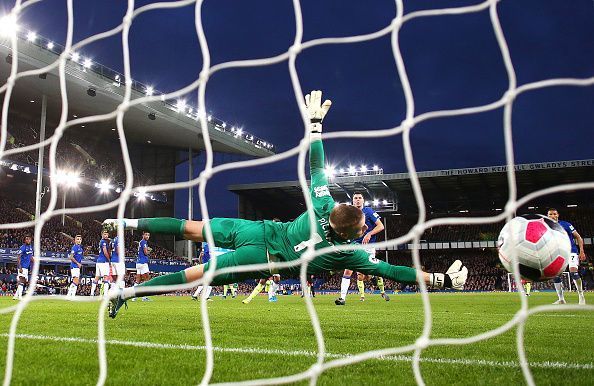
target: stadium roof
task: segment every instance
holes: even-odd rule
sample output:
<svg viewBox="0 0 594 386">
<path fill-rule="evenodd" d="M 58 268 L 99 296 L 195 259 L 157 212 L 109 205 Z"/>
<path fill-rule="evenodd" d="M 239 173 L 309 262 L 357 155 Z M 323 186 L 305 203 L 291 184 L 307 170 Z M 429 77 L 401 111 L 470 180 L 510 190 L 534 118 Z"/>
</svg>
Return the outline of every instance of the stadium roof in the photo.
<svg viewBox="0 0 594 386">
<path fill-rule="evenodd" d="M 195 151 L 204 149 L 200 125 L 195 116 L 175 111 L 170 104 L 163 101 L 139 105 L 130 108 L 125 114 L 124 125 L 128 141 L 178 148 L 186 150 L 191 146 Z M 124 76 L 101 65 L 95 64 L 87 69 L 84 65 L 69 61 L 66 67 L 69 113 L 81 117 L 112 112 L 123 99 L 124 87 L 117 81 Z M 28 76 L 17 80 L 11 99 L 11 108 L 40 115 L 41 107 L 41 96 L 46 94 L 48 103 L 47 109 L 48 123 L 57 122 L 61 113 L 61 100 L 57 67 L 43 79 L 38 76 Z M 246 133 L 236 135 L 220 121 L 214 119 L 209 125 L 209 131 L 214 151 L 261 157 L 273 154 L 270 149 L 272 145 Z M 18 50 L 19 54 L 18 72 L 42 68 L 58 59 L 58 54 L 47 48 L 39 41 L 37 45 L 19 38 Z M 5 74 L 1 80 L 3 84 L 11 70 L 12 52 L 8 40 L 0 38 L 0 74 Z M 115 127 L 115 120 L 89 123 L 86 129 L 93 128 L 93 134 L 114 136 L 111 129 Z M 135 82 L 136 90 L 132 90 L 132 100 L 146 95 L 137 89 L 145 87 Z M 92 97 L 86 93 L 90 86 L 96 90 L 96 96 Z M 155 120 L 148 119 L 149 112 L 155 114 Z"/>
<path fill-rule="evenodd" d="M 503 208 L 508 197 L 507 166 L 482 167 L 418 172 L 419 179 L 427 209 L 436 213 L 494 210 Z M 353 191 L 362 192 L 371 205 L 373 199 L 379 200 L 376 210 L 380 212 L 396 211 L 404 213 L 414 213 L 418 211 L 408 173 L 398 173 L 332 178 L 329 187 L 335 200 L 342 202 L 350 201 Z M 515 166 L 518 191 L 518 197 L 540 189 L 561 184 L 594 181 L 594 159 L 582 160 L 521 164 Z M 279 216 L 293 217 L 304 210 L 304 202 L 298 181 L 277 182 L 231 185 L 228 189 L 261 210 Z M 573 191 L 554 196 L 543 197 L 529 205 L 551 205 L 581 203 L 591 203 L 592 191 Z M 383 200 L 388 200 L 387 205 L 383 205 Z"/>
</svg>

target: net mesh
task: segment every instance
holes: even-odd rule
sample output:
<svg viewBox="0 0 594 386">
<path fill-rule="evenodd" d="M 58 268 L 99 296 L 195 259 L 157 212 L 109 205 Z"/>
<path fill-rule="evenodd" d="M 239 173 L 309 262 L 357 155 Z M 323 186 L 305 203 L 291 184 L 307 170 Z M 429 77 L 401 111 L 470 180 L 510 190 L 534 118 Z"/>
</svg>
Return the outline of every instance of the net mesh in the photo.
<svg viewBox="0 0 594 386">
<path fill-rule="evenodd" d="M 296 103 L 303 119 L 304 135 L 298 146 L 263 159 L 233 162 L 213 167 L 213 151 L 208 130 L 203 130 L 206 164 L 198 178 L 188 181 L 139 187 L 147 192 L 180 189 L 198 185 L 202 219 L 209 220 L 209 214 L 205 191 L 208 182 L 215 174 L 228 170 L 267 164 L 298 155 L 298 176 L 310 217 L 313 238 L 314 218 L 306 180 L 306 156 L 309 146 L 306 114 L 302 100 L 304 95 L 295 64 L 298 54 L 310 48 L 323 45 L 362 42 L 390 35 L 392 52 L 406 100 L 406 118 L 396 127 L 380 130 L 331 132 L 323 135 L 323 139 L 384 137 L 402 134 L 406 164 L 419 211 L 417 223 L 406 235 L 375 244 L 379 248 L 410 242 L 418 244 L 423 231 L 434 226 L 493 223 L 512 218 L 517 208 L 538 197 L 564 191 L 594 188 L 594 182 L 565 184 L 536 191 L 522 197 L 517 197 L 512 132 L 512 106 L 519 95 L 547 87 L 566 86 L 592 86 L 594 77 L 548 79 L 521 85 L 517 84 L 513 63 L 498 16 L 498 0 L 488 0 L 472 6 L 418 11 L 404 15 L 403 0 L 395 0 L 396 14 L 390 24 L 375 32 L 363 35 L 303 41 L 303 23 L 300 0 L 293 0 L 295 31 L 293 45 L 280 55 L 260 59 L 232 61 L 211 66 L 208 40 L 203 29 L 202 1 L 191 0 L 155 3 L 135 9 L 134 0 L 129 0 L 125 16 L 117 27 L 73 44 L 73 0 L 66 0 L 68 21 L 65 48 L 59 59 L 50 65 L 36 70 L 18 72 L 18 38 L 13 34 L 10 40 L 13 58 L 10 75 L 0 90 L 4 95 L 0 137 L 0 159 L 16 153 L 34 150 L 49 145 L 49 168 L 52 175 L 56 172 L 56 150 L 65 130 L 81 124 L 115 119 L 126 173 L 125 186 L 119 198 L 105 204 L 80 208 L 56 209 L 58 191 L 55 179 L 51 179 L 49 205 L 37 221 L 0 224 L 0 229 L 34 227 L 34 239 L 39 241 L 42 228 L 53 216 L 97 212 L 117 207 L 119 219 L 123 217 L 126 204 L 133 193 L 134 180 L 123 122 L 124 115 L 133 106 L 178 97 L 197 90 L 200 125 L 207 128 L 205 96 L 207 82 L 214 73 L 232 68 L 270 65 L 287 60 Z M 120 34 L 123 48 L 124 80 L 132 79 L 128 36 L 134 19 L 143 13 L 161 9 L 184 7 L 195 4 L 195 27 L 203 60 L 203 67 L 197 79 L 181 89 L 159 96 L 147 96 L 131 100 L 132 83 L 126 80 L 123 102 L 111 113 L 68 120 L 68 100 L 66 90 L 66 64 L 72 53 L 93 42 Z M 495 216 L 474 218 L 443 218 L 427 220 L 422 191 L 416 171 L 410 139 L 411 131 L 421 122 L 433 119 L 486 112 L 503 107 L 504 121 L 503 127 L 509 194 L 505 210 Z M 405 24 L 414 19 L 471 13 L 487 11 L 504 62 L 508 81 L 508 88 L 499 99 L 480 106 L 415 114 L 415 102 L 407 74 L 407 69 L 399 45 L 399 33 Z M 521 307 L 512 318 L 493 330 L 465 338 L 431 338 L 433 318 L 430 300 L 425 283 L 420 282 L 424 314 L 423 331 L 413 344 L 364 352 L 349 357 L 327 360 L 322 330 L 316 311 L 310 298 L 304 297 L 317 342 L 317 361 L 305 371 L 283 377 L 242 381 L 234 384 L 253 385 L 281 384 L 304 380 L 314 384 L 324 371 L 384 356 L 412 353 L 412 366 L 416 384 L 423 385 L 424 381 L 420 366 L 422 352 L 429 347 L 443 345 L 467 345 L 494 337 L 516 327 L 516 348 L 520 366 L 527 384 L 534 384 L 524 345 L 524 326 L 529 316 L 538 313 L 561 310 L 578 310 L 578 305 L 528 307 L 527 300 L 519 292 Z M 62 109 L 59 123 L 53 135 L 41 143 L 16 149 L 6 150 L 8 110 L 15 82 L 21 78 L 45 73 L 58 67 Z M 13 370 L 15 343 L 19 319 L 31 301 L 48 299 L 42 296 L 34 297 L 29 290 L 21 303 L 0 310 L 2 314 L 13 313 L 9 332 L 4 381 L 5 386 L 10 384 Z M 209 384 L 214 370 L 213 346 L 205 296 L 201 300 L 202 325 L 205 341 L 206 361 L 201 384 Z M 100 368 L 97 384 L 104 385 L 107 375 L 105 324 L 107 299 L 103 299 L 99 310 L 97 344 Z M 306 270 L 308 263 L 317 256 L 331 251 L 327 248 L 315 251 L 312 242 L 300 260 L 277 264 L 278 268 L 301 265 L 301 285 L 306 287 Z M 17 19 L 25 9 L 41 0 L 17 1 L 10 14 Z M 216 273 L 246 271 L 270 268 L 266 265 L 227 268 Z M 35 259 L 30 285 L 35 287 L 39 270 L 39 259 Z M 413 262 L 417 270 L 421 268 L 419 249 L 413 249 Z M 211 268 L 200 282 L 206 285 L 212 280 L 215 271 Z M 214 245 L 212 234 L 206 220 L 206 241 Z M 198 282 L 175 286 L 180 290 L 195 286 Z M 33 256 L 40 256 L 40 243 L 35 243 Z M 520 281 L 516 261 L 515 282 L 519 289 Z M 76 297 L 76 301 L 98 301 L 93 298 Z M 579 306 L 580 310 L 594 310 L 592 306 Z M 117 235 L 123 240 L 125 235 L 120 227 Z M 357 246 L 343 246 L 339 249 L 357 249 Z M 124 256 L 124 248 L 121 242 L 119 255 Z M 215 257 L 211 266 L 217 267 Z"/>
</svg>

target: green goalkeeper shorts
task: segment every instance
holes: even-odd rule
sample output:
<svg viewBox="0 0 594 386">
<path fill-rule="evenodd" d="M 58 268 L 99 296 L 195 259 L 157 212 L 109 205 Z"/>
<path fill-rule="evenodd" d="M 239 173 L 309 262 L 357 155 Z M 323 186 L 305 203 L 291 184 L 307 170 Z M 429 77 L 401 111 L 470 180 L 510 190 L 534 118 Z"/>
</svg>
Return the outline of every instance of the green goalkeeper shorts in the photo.
<svg viewBox="0 0 594 386">
<path fill-rule="evenodd" d="M 260 221 L 252 221 L 240 219 L 220 218 L 214 218 L 210 220 L 210 226 L 212 231 L 215 244 L 217 247 L 235 250 L 216 257 L 216 269 L 254 264 L 267 264 L 268 262 L 264 237 L 264 224 Z M 241 272 L 225 273 L 220 275 L 216 275 L 213 280 L 212 285 L 230 284 L 252 278 L 266 278 L 271 276 L 270 269 Z M 205 264 L 204 271 L 207 271 L 211 265 L 211 261 Z M 205 230 L 203 228 L 203 238 L 206 239 L 205 234 Z"/>
</svg>

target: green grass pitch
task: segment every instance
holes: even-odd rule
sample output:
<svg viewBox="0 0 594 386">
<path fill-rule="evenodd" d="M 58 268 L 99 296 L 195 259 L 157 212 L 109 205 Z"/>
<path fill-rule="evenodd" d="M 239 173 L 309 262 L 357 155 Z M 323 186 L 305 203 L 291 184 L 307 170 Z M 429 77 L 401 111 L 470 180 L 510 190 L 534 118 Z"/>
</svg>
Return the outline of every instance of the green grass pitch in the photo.
<svg viewBox="0 0 594 386">
<path fill-rule="evenodd" d="M 198 302 L 191 301 L 189 297 L 155 297 L 153 302 L 129 302 L 129 310 L 123 310 L 115 320 L 106 319 L 108 385 L 197 385 L 203 373 L 205 354 Z M 302 299 L 297 296 L 279 296 L 279 303 L 269 303 L 264 295 L 247 305 L 240 303 L 243 297 L 222 299 L 218 297 L 208 304 L 215 348 L 215 366 L 212 382 L 223 382 L 289 375 L 305 370 L 315 362 L 316 345 L 312 327 Z M 97 340 L 97 320 L 98 304 L 43 300 L 33 302 L 23 314 L 19 325 L 12 385 L 34 385 L 95 384 L 98 375 Z M 377 295 L 368 295 L 366 302 L 359 302 L 357 295 L 351 295 L 345 307 L 334 306 L 334 296 L 316 296 L 314 303 L 319 314 L 330 360 L 368 350 L 412 344 L 422 331 L 423 317 L 420 295 L 393 295 L 391 302 L 385 302 Z M 594 378 L 594 311 L 567 311 L 533 315 L 527 321 L 525 337 L 527 356 L 537 385 L 591 385 Z M 431 347 L 423 352 L 421 370 L 427 385 L 524 385 L 515 347 L 516 329 L 495 338 L 466 346 Z M 432 337 L 466 337 L 493 329 L 508 321 L 519 307 L 519 295 L 504 293 L 477 293 L 443 294 L 430 294 L 434 318 Z M 322 385 L 362 384 L 415 385 L 409 353 L 398 357 L 374 359 L 324 372 L 318 381 Z M 4 374 L 8 331 L 12 315 L 0 315 L 0 372 Z M 556 299 L 555 293 L 535 293 L 528 299 L 531 306 L 549 304 Z M 15 304 L 8 296 L 0 299 L 1 309 Z M 576 294 L 567 294 L 568 303 L 577 304 Z M 594 303 L 594 296 L 587 294 L 586 301 Z"/>
</svg>

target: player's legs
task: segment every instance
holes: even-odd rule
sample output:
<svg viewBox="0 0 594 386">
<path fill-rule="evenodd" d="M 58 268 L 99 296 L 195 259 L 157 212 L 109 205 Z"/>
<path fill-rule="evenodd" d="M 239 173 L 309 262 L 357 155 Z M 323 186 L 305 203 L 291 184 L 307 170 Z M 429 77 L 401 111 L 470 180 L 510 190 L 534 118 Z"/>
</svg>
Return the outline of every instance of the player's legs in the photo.
<svg viewBox="0 0 594 386">
<path fill-rule="evenodd" d="M 203 286 L 201 285 L 199 286 L 198 286 L 195 292 L 191 296 L 193 300 L 197 300 L 198 296 L 199 296 L 203 289 Z"/>
<path fill-rule="evenodd" d="M 523 280 L 522 283 L 524 288 L 525 294 L 526 296 L 530 296 L 531 288 L 531 282 L 526 280 Z"/>
<path fill-rule="evenodd" d="M 99 273 L 98 264 L 100 263 L 96 263 L 95 270 L 95 276 L 92 280 L 91 287 L 90 296 L 93 297 L 95 296 L 95 293 L 97 285 L 99 281 Z"/>
<path fill-rule="evenodd" d="M 235 249 L 247 245 L 263 245 L 263 223 L 248 220 L 227 218 L 212 218 L 209 223 L 215 243 L 218 247 L 230 249 Z M 158 234 L 174 235 L 179 239 L 184 239 L 199 242 L 205 241 L 204 233 L 205 229 L 203 221 L 196 221 L 172 218 L 142 218 L 138 219 L 123 219 L 124 225 L 126 229 L 136 229 Z M 104 227 L 112 226 L 115 229 L 118 223 L 116 219 L 108 219 L 104 221 Z"/>
<path fill-rule="evenodd" d="M 98 273 L 96 275 L 101 278 L 100 295 L 107 295 L 109 288 L 110 263 L 97 263 L 96 265 L 96 269 Z"/>
<path fill-rule="evenodd" d="M 335 304 L 340 305 L 344 305 L 346 298 L 350 285 L 351 277 L 353 273 L 353 271 L 346 269 L 345 269 L 342 276 L 340 293 L 340 297 L 335 302 Z"/>
<path fill-rule="evenodd" d="M 275 273 L 272 277 L 272 281 L 269 287 L 268 295 L 269 301 L 270 302 L 275 302 L 278 300 L 277 299 L 276 295 L 278 290 L 280 279 L 280 275 Z"/>
<path fill-rule="evenodd" d="M 76 296 L 77 289 L 79 284 L 80 270 L 79 268 L 71 268 L 71 274 L 72 280 L 68 290 L 67 296 L 72 297 Z"/>
<path fill-rule="evenodd" d="M 148 266 L 148 264 L 143 264 L 145 267 L 142 272 L 143 272 L 141 276 L 141 283 L 143 283 L 149 280 L 150 278 L 150 272 Z M 151 300 L 147 297 L 145 296 L 141 298 L 143 301 L 147 301 Z"/>
<path fill-rule="evenodd" d="M 175 273 L 156 277 L 136 287 L 129 287 L 121 291 L 121 295 L 122 301 L 140 295 L 155 295 L 174 291 L 168 288 L 164 288 L 157 290 L 150 287 L 161 286 L 174 286 L 179 284 L 183 284 L 201 279 L 210 266 L 210 262 L 205 264 L 197 265 Z M 245 265 L 267 263 L 266 248 L 252 247 L 243 247 L 235 251 L 229 252 L 217 257 L 217 269 Z M 217 274 L 213 279 L 211 284 L 218 285 L 233 283 L 244 280 L 251 277 L 264 277 L 269 276 L 269 272 L 265 271 L 254 271 L 250 272 L 237 272 L 221 274 Z"/>
<path fill-rule="evenodd" d="M 243 304 L 247 304 L 251 302 L 251 300 L 261 292 L 265 285 L 267 280 L 265 279 L 260 279 L 252 292 L 247 298 L 242 301 Z"/>
<path fill-rule="evenodd" d="M 579 303 L 581 306 L 586 304 L 584 295 L 582 279 L 578 271 L 579 265 L 579 259 L 578 254 L 571 253 L 570 258 L 569 266 L 570 276 L 574 283 L 576 287 L 578 293 Z"/>
<path fill-rule="evenodd" d="M 222 298 L 225 299 L 229 289 L 229 285 L 225 284 L 223 287 L 223 293 Z"/>
<path fill-rule="evenodd" d="M 382 277 L 377 276 L 376 278 L 377 282 L 377 286 L 380 292 L 380 294 L 385 301 L 389 301 L 390 299 L 390 298 L 385 292 L 385 288 L 384 281 Z"/>
<path fill-rule="evenodd" d="M 13 300 L 18 300 L 22 299 L 22 297 L 26 283 L 27 283 L 28 269 L 24 268 L 21 268 L 22 272 L 19 272 L 17 279 L 17 289 L 13 298 Z"/>
<path fill-rule="evenodd" d="M 367 277 L 363 274 L 361 273 L 357 273 L 357 285 L 360 297 L 360 301 L 364 301 L 365 299 L 365 294 L 364 289 L 365 289 L 364 285 L 364 281 L 365 281 Z"/>
<path fill-rule="evenodd" d="M 562 280 L 562 275 L 558 276 L 553 279 L 554 285 L 558 298 L 559 299 L 552 304 L 565 304 L 566 302 L 564 298 L 564 294 Z"/>
</svg>

